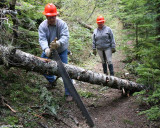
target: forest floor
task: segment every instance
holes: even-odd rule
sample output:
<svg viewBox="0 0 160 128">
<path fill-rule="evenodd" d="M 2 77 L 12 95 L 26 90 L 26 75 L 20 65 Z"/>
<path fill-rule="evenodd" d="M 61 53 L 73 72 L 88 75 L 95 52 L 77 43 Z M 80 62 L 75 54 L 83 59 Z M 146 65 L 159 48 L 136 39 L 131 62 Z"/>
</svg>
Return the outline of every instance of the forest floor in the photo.
<svg viewBox="0 0 160 128">
<path fill-rule="evenodd" d="M 95 124 L 94 128 L 159 128 L 152 122 L 148 121 L 145 115 L 138 115 L 139 112 L 144 109 L 143 105 L 142 108 L 137 100 L 137 96 L 135 96 L 123 97 L 121 94 L 121 90 L 113 89 L 96 85 L 94 85 L 82 82 L 76 81 L 75 86 L 77 90 L 82 98 L 82 100 L 90 114 Z M 62 115 L 70 115 L 62 119 L 70 126 L 66 126 L 63 124 L 58 124 L 58 128 L 62 127 L 62 128 L 66 127 L 77 128 L 86 128 L 88 127 L 85 122 L 84 118 L 83 118 L 81 113 L 77 107 L 74 102 L 68 103 L 66 101 L 61 109 Z M 125 78 L 125 73 L 127 73 L 127 70 L 125 69 L 125 65 L 123 62 L 124 57 L 121 51 L 119 51 L 113 55 L 113 61 L 115 72 L 115 76 L 122 78 L 136 81 L 133 75 L 129 75 Z M 89 69 L 93 71 L 102 73 L 102 67 L 100 61 L 99 56 L 98 56 L 94 58 L 92 66 L 84 67 L 88 69 Z M 76 125 L 75 120 L 79 122 L 78 126 Z M 92 63 L 90 62 L 86 62 L 86 66 L 88 63 Z M 74 118 L 74 120 L 70 118 L 70 117 Z"/>
<path fill-rule="evenodd" d="M 75 86 L 77 90 L 81 90 L 81 92 L 86 92 L 83 95 L 82 99 L 90 114 L 95 124 L 94 128 L 143 128 L 147 128 L 151 127 L 151 123 L 147 121 L 145 116 L 143 115 L 137 115 L 140 110 L 139 105 L 137 101 L 135 96 L 125 97 L 121 96 L 121 92 L 120 90 L 103 87 L 102 87 L 98 85 L 92 85 L 87 83 L 81 82 L 76 82 L 76 86 Z M 68 123 L 71 127 L 76 128 L 86 128 L 87 126 L 84 122 L 86 121 L 83 119 L 81 114 L 77 108 L 74 103 L 70 104 L 66 103 L 64 106 L 68 108 L 70 114 L 77 119 L 80 124 L 77 126 L 73 123 Z M 124 57 L 122 53 L 118 52 L 113 55 L 113 61 L 115 72 L 115 76 L 122 77 L 123 77 L 126 72 L 125 67 L 124 69 L 125 65 L 122 61 Z M 98 57 L 93 58 L 98 61 L 94 63 L 93 67 L 89 67 L 94 71 L 102 73 L 102 66 Z M 88 96 L 87 94 L 88 91 Z"/>
<path fill-rule="evenodd" d="M 46 92 L 43 88 L 47 81 L 43 76 L 33 72 L 27 72 L 17 68 L 13 68 L 8 71 L 1 70 L 0 81 L 0 91 L 3 97 L 11 107 L 18 112 L 14 112 L 9 108 L 5 106 L 0 104 L 0 128 L 8 125 L 13 126 L 13 125 L 22 127 L 27 128 L 89 128 L 79 109 L 74 101 L 70 102 L 66 102 L 64 96 L 64 89 L 62 81 L 58 78 L 58 85 L 54 88 Z M 121 96 L 121 90 L 113 89 L 97 85 L 90 84 L 74 80 L 75 87 L 79 94 L 91 117 L 95 124 L 94 128 L 160 128 L 160 125 L 153 123 L 155 122 L 148 121 L 145 115 L 139 115 L 138 113 L 143 110 L 145 106 L 139 105 L 141 104 L 137 101 L 138 96 L 133 96 L 125 97 Z M 120 50 L 113 55 L 113 61 L 115 72 L 116 77 L 128 79 L 134 81 L 136 78 L 132 75 L 128 75 L 126 76 L 123 74 L 128 73 L 123 62 L 124 56 Z M 102 68 L 99 56 L 91 56 L 81 67 L 100 73 L 102 73 Z M 48 114 L 46 108 L 47 102 L 49 105 L 51 100 L 49 96 L 51 96 L 54 100 L 58 106 L 57 111 L 57 115 L 55 116 Z M 41 98 L 45 98 L 44 102 Z M 48 94 L 49 91 L 51 95 Z M 51 110 L 54 111 L 54 109 Z"/>
</svg>

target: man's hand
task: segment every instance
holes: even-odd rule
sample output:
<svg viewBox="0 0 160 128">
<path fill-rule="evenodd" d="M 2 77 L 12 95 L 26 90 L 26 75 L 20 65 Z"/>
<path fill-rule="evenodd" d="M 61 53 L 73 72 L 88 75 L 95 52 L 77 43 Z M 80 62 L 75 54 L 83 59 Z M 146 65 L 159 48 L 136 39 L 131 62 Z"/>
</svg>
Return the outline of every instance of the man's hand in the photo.
<svg viewBox="0 0 160 128">
<path fill-rule="evenodd" d="M 50 57 L 51 53 L 50 48 L 46 48 L 45 51 L 46 56 L 49 57 Z"/>
<path fill-rule="evenodd" d="M 58 41 L 52 41 L 50 45 L 51 50 L 52 49 L 56 49 L 60 46 L 60 42 Z"/>
<path fill-rule="evenodd" d="M 114 48 L 112 48 L 112 53 L 115 53 L 116 51 L 116 49 Z"/>
<path fill-rule="evenodd" d="M 96 57 L 97 52 L 96 49 L 93 49 L 93 53 Z"/>
</svg>

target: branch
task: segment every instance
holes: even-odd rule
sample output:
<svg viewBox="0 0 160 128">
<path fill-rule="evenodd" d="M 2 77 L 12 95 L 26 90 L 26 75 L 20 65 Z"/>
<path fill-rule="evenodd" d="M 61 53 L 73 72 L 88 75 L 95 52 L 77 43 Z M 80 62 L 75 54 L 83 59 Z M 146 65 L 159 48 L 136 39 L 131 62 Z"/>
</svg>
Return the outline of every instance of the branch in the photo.
<svg viewBox="0 0 160 128">
<path fill-rule="evenodd" d="M 96 0 L 95 5 L 91 13 L 87 19 L 86 21 L 88 21 L 94 12 L 96 8 L 97 2 L 97 0 Z"/>
</svg>

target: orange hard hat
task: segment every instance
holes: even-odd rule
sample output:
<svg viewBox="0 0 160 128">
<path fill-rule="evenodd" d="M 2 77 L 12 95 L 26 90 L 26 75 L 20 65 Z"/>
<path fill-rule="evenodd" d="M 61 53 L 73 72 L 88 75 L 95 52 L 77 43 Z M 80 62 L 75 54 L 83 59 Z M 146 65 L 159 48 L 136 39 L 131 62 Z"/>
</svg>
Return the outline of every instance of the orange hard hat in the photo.
<svg viewBox="0 0 160 128">
<path fill-rule="evenodd" d="M 105 21 L 103 16 L 98 16 L 97 18 L 97 22 L 95 23 L 100 24 L 105 22 Z"/>
<path fill-rule="evenodd" d="M 55 16 L 59 13 L 57 13 L 57 9 L 55 5 L 51 3 L 48 3 L 45 7 L 43 14 L 47 16 Z"/>
</svg>

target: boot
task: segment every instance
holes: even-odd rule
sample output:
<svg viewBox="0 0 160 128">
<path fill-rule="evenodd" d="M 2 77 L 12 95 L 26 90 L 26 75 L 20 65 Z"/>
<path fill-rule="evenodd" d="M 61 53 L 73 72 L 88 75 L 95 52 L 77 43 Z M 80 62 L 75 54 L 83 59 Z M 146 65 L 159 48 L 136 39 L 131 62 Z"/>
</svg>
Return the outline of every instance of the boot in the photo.
<svg viewBox="0 0 160 128">
<path fill-rule="evenodd" d="M 114 73 L 113 64 L 111 64 L 107 65 L 109 66 L 110 76 L 114 76 Z"/>
<path fill-rule="evenodd" d="M 66 101 L 69 102 L 73 101 L 73 97 L 70 95 L 66 95 L 68 96 L 65 96 Z"/>
<path fill-rule="evenodd" d="M 102 63 L 103 69 L 104 74 L 108 75 L 107 68 L 107 64 L 106 63 Z"/>
</svg>

